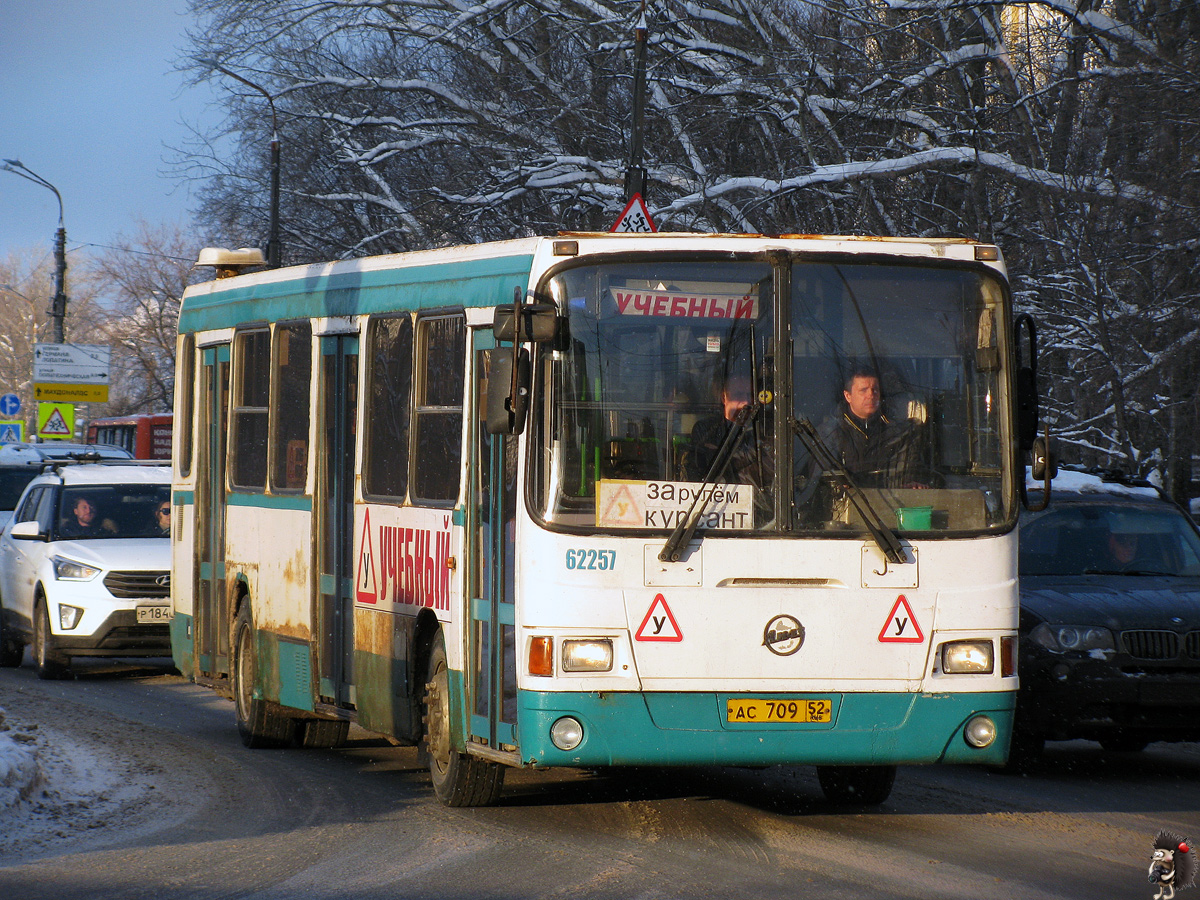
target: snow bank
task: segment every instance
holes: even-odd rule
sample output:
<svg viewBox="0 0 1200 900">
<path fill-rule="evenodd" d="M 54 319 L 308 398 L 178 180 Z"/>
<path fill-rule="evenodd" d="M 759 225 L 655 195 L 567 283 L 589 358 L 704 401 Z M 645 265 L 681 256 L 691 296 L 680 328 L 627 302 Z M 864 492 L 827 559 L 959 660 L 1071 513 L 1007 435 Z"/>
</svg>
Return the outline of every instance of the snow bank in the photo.
<svg viewBox="0 0 1200 900">
<path fill-rule="evenodd" d="M 1105 481 L 1098 476 L 1093 474 L 1061 469 L 1051 482 L 1051 491 L 1058 490 L 1083 493 L 1104 493 L 1130 496 L 1159 497 L 1159 492 L 1153 487 L 1123 484 L 1118 482 Z M 1027 466 L 1026 473 L 1028 489 L 1040 488 L 1043 482 L 1033 480 Z"/>
<path fill-rule="evenodd" d="M 26 799 L 43 781 L 43 774 L 39 764 L 32 736 L 28 731 L 13 731 L 5 722 L 5 712 L 0 708 L 0 820 L 10 810 Z"/>
</svg>

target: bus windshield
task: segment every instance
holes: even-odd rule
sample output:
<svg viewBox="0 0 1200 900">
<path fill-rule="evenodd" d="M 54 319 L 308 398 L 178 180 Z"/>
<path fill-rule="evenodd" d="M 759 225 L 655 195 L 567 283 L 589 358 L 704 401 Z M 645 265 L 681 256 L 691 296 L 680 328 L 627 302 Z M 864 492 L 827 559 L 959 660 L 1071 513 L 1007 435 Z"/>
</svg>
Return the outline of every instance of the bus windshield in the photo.
<svg viewBox="0 0 1200 900">
<path fill-rule="evenodd" d="M 667 533 L 691 513 L 700 530 L 756 534 L 862 535 L 870 517 L 899 532 L 975 533 L 1012 526 L 1013 502 L 1008 430 L 1006 296 L 998 278 L 981 268 L 845 258 L 813 261 L 777 259 L 662 259 L 582 266 L 558 271 L 542 286 L 565 317 L 557 343 L 541 350 L 537 451 L 530 494 L 536 513 L 551 527 Z"/>
</svg>

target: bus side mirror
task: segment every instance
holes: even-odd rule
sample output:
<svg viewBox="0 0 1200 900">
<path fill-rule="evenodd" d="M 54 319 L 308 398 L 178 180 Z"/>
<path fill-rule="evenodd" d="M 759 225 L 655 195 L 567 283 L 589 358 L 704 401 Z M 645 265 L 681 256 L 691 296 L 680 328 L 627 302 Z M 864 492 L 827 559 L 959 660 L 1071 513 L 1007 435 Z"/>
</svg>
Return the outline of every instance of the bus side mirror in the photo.
<svg viewBox="0 0 1200 900">
<path fill-rule="evenodd" d="M 1037 438 L 1032 442 L 1031 455 L 1031 475 L 1033 480 L 1042 481 L 1055 478 L 1058 473 L 1058 462 L 1057 455 L 1051 445 L 1048 434 Z"/>
<path fill-rule="evenodd" d="M 556 307 L 550 303 L 501 305 L 494 309 L 493 332 L 496 340 L 521 343 L 526 342 L 540 343 L 552 340 L 556 335 L 557 322 Z"/>
<path fill-rule="evenodd" d="M 1037 361 L 1036 330 L 1034 320 L 1027 314 L 1021 314 L 1015 321 L 1015 335 L 1017 367 L 1015 374 L 1016 402 L 1016 422 L 1018 443 L 1022 452 L 1031 450 L 1037 436 L 1039 421 L 1039 403 L 1036 372 Z M 1028 340 L 1028 364 L 1020 365 L 1022 330 L 1026 333 Z"/>
<path fill-rule="evenodd" d="M 491 360 L 488 373 L 486 427 L 490 434 L 519 434 L 523 431 L 529 393 L 530 375 L 529 353 L 522 348 L 517 355 L 507 349 L 497 349 L 491 353 Z M 515 354 L 517 358 L 517 368 L 515 381 L 513 377 L 513 359 Z"/>
</svg>

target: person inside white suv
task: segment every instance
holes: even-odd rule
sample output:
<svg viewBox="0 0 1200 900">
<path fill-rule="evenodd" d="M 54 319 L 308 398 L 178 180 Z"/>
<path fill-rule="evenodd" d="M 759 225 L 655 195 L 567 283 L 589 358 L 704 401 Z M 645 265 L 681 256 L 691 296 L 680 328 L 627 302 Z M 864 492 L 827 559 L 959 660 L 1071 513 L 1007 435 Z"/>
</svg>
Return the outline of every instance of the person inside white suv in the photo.
<svg viewBox="0 0 1200 900">
<path fill-rule="evenodd" d="M 65 516 L 59 530 L 60 536 L 68 538 L 85 538 L 105 536 L 115 534 L 118 529 L 111 519 L 102 519 L 94 502 L 86 497 L 80 495 L 74 499 L 69 514 Z"/>
</svg>

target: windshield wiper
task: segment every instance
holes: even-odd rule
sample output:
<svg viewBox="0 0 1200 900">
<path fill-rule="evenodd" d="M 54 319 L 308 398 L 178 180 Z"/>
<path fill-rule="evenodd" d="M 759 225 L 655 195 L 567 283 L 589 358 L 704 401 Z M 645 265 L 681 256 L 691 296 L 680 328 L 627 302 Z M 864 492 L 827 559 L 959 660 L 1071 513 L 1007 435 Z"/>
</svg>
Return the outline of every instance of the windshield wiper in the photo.
<svg viewBox="0 0 1200 900">
<path fill-rule="evenodd" d="M 903 565 L 906 561 L 903 546 L 895 534 L 885 523 L 871 504 L 863 491 L 854 481 L 844 465 L 823 441 L 809 419 L 801 418 L 793 422 L 794 432 L 822 470 L 834 472 L 844 481 L 847 495 L 879 548 L 890 562 Z"/>
<path fill-rule="evenodd" d="M 721 477 L 727 467 L 739 437 L 761 408 L 762 403 L 755 399 L 753 404 L 742 407 L 736 415 L 711 465 L 685 514 L 678 522 L 658 555 L 658 560 L 666 562 L 677 562 L 682 556 L 683 552 L 696 530 L 710 491 L 706 490 Z"/>
</svg>

